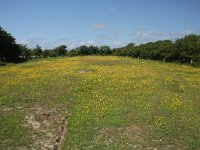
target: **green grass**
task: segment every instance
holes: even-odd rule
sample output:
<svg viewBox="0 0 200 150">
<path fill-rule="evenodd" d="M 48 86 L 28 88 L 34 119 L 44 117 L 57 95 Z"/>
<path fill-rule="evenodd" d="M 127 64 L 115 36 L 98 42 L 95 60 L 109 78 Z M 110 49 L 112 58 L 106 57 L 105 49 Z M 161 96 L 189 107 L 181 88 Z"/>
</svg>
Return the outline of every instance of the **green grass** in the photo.
<svg viewBox="0 0 200 150">
<path fill-rule="evenodd" d="M 57 136 L 60 132 L 63 118 L 67 123 L 65 126 L 67 132 L 62 134 L 64 137 L 59 144 L 62 149 L 150 149 L 200 149 L 200 102 L 200 69 L 180 64 L 174 64 L 110 56 L 91 56 L 89 57 L 83 57 L 43 59 L 31 61 L 21 64 L 4 65 L 0 66 L 0 149 L 28 149 L 32 148 L 39 149 L 53 149 Z"/>
</svg>

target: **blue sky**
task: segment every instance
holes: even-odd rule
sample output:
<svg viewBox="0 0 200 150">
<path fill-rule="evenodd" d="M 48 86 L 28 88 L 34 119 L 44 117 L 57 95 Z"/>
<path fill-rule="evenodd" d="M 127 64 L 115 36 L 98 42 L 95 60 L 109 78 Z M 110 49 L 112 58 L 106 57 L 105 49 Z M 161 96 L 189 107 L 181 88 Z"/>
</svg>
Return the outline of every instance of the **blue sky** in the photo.
<svg viewBox="0 0 200 150">
<path fill-rule="evenodd" d="M 17 43 L 26 44 L 30 47 L 34 47 L 38 43 L 43 49 L 48 48 L 52 48 L 63 44 L 67 45 L 69 49 L 82 45 L 109 45 L 112 47 L 119 47 L 131 42 L 138 44 L 158 40 L 167 39 L 174 40 L 187 34 L 200 34 L 200 0 L 0 0 L 0 26 L 1 26 L 16 38 Z"/>
</svg>

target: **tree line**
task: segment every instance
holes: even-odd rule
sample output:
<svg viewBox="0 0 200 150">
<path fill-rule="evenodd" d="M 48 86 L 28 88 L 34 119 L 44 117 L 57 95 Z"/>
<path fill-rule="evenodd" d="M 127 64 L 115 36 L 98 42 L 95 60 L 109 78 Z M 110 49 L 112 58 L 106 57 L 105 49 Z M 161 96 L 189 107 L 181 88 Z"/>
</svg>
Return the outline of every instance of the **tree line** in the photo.
<svg viewBox="0 0 200 150">
<path fill-rule="evenodd" d="M 129 44 L 123 47 L 114 49 L 112 53 L 113 54 L 119 56 L 127 56 L 135 58 L 150 59 L 155 60 L 159 60 L 171 62 L 189 63 L 194 64 L 200 64 L 200 36 L 198 35 L 191 34 L 184 37 L 176 40 L 177 41 L 165 40 L 160 41 L 145 43 L 147 44 L 141 44 L 137 46 L 133 43 L 129 43 Z"/>
<path fill-rule="evenodd" d="M 15 38 L 11 34 L 7 33 L 4 29 L 0 27 L 0 61 L 7 61 L 26 60 L 36 58 L 47 57 L 66 56 L 91 55 L 109 55 L 124 56 L 136 58 L 147 59 L 158 60 L 170 62 L 190 63 L 200 65 L 200 35 L 188 35 L 182 38 L 178 39 L 174 41 L 168 40 L 162 40 L 154 42 L 151 42 L 144 44 L 137 45 L 133 43 L 130 43 L 123 47 L 111 49 L 109 46 L 99 46 L 101 47 L 93 46 L 89 46 L 83 45 L 68 51 L 66 45 L 61 45 L 55 48 L 51 49 L 43 49 L 38 45 L 34 48 L 29 48 L 25 45 L 17 44 Z"/>
</svg>

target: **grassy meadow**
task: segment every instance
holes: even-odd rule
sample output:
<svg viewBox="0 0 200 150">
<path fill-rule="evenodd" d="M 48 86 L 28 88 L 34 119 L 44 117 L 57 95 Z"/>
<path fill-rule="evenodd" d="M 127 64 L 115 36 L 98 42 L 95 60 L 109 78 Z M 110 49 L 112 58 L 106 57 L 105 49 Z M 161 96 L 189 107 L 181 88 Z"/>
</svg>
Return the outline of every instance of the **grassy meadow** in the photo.
<svg viewBox="0 0 200 150">
<path fill-rule="evenodd" d="M 200 149 L 200 68 L 179 64 L 157 62 L 155 61 L 109 56 L 86 56 L 84 57 L 73 57 L 69 58 L 65 57 L 36 60 L 29 61 L 21 64 L 11 64 L 0 67 L 0 149 L 55 149 L 84 150 L 103 150 L 101 149 L 113 150 L 117 149 L 124 150 L 133 149 L 144 150 L 156 150 L 163 149 L 167 150 L 178 149 Z"/>
</svg>

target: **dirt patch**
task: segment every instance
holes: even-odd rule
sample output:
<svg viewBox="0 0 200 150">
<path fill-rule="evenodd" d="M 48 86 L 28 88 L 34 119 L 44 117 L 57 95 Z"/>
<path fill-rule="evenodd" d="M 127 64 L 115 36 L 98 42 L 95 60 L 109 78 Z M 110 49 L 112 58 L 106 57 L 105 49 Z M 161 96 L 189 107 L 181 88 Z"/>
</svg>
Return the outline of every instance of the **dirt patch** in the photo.
<svg viewBox="0 0 200 150">
<path fill-rule="evenodd" d="M 91 72 L 96 72 L 96 69 L 81 69 L 83 70 L 78 70 L 78 73 L 82 73 L 80 74 Z"/>
<path fill-rule="evenodd" d="M 33 136 L 32 134 L 32 139 L 34 144 L 32 145 L 32 149 L 51 150 L 59 150 L 62 142 L 66 133 L 66 129 L 67 123 L 66 119 L 54 109 L 48 110 L 45 109 L 40 107 L 34 107 L 29 110 L 28 113 L 25 118 L 25 123 L 24 125 L 32 130 Z"/>
<path fill-rule="evenodd" d="M 5 112 L 9 112 L 13 110 L 13 108 L 3 108 L 2 111 Z"/>
<path fill-rule="evenodd" d="M 31 126 L 33 129 L 37 129 L 40 128 L 41 124 L 37 121 L 36 120 L 34 115 L 33 114 L 29 114 L 31 115 L 25 117 L 25 118 L 27 121 L 27 126 Z"/>
<path fill-rule="evenodd" d="M 66 133 L 66 127 L 67 123 L 65 119 L 64 120 L 63 118 L 62 123 L 59 133 L 57 135 L 56 142 L 55 140 L 54 146 L 54 150 L 58 150 L 60 147 L 60 145 L 64 138 L 64 136 Z"/>
</svg>

